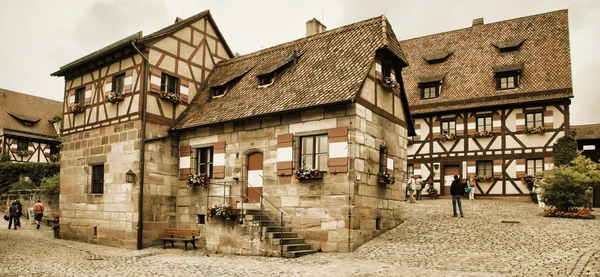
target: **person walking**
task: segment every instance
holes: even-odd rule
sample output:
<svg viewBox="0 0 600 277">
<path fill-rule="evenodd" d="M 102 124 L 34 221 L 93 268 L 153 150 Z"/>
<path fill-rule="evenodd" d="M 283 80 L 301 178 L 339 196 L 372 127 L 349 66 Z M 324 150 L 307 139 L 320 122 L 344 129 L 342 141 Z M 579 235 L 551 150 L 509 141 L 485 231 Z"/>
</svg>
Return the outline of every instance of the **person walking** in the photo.
<svg viewBox="0 0 600 277">
<path fill-rule="evenodd" d="M 475 189 L 476 185 L 476 179 L 474 175 L 471 175 L 468 181 L 468 185 L 471 189 L 469 193 L 469 200 L 474 200 Z"/>
<path fill-rule="evenodd" d="M 44 209 L 44 207 L 40 200 L 37 200 L 37 202 L 34 206 L 34 218 L 37 224 L 36 229 L 39 229 L 40 227 L 40 223 L 42 220 Z"/>
<path fill-rule="evenodd" d="M 11 226 L 14 226 L 14 230 L 18 229 L 17 228 L 17 221 L 16 221 L 18 217 L 18 209 L 16 203 L 17 202 L 13 202 L 10 207 L 9 210 L 9 217 L 10 215 L 8 229 L 11 229 Z"/>
<path fill-rule="evenodd" d="M 410 204 L 411 203 L 416 203 L 415 196 L 414 198 L 414 193 L 415 189 L 416 181 L 413 174 L 409 180 L 407 184 L 407 190 L 409 197 Z"/>
<path fill-rule="evenodd" d="M 15 228 L 17 227 L 21 227 L 20 221 L 20 217 L 23 215 L 22 208 L 22 203 L 21 205 L 19 198 L 12 203 L 17 207 L 17 215 L 15 219 Z"/>
<path fill-rule="evenodd" d="M 423 181 L 420 175 L 417 175 L 417 177 L 415 181 L 416 199 L 417 200 L 422 200 L 422 191 L 424 187 L 423 182 Z"/>
<path fill-rule="evenodd" d="M 456 210 L 457 203 L 460 213 L 461 217 L 465 217 L 464 216 L 462 208 L 462 199 L 461 199 L 464 194 L 466 188 L 466 184 L 462 182 L 461 181 L 457 175 L 454 175 L 454 180 L 453 180 L 451 185 L 450 190 L 452 196 L 453 212 L 453 216 L 457 218 L 457 208 Z"/>
</svg>

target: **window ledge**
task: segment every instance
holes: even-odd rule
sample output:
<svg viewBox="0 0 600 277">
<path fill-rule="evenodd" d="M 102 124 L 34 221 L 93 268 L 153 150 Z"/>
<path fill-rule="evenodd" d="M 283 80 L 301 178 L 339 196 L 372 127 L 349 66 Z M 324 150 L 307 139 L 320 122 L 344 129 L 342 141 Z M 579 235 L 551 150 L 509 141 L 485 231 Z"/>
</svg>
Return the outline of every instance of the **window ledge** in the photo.
<svg viewBox="0 0 600 277">
<path fill-rule="evenodd" d="M 263 89 L 270 87 L 272 84 L 273 86 L 273 81 L 272 83 L 264 85 L 259 85 L 258 88 Z"/>
<path fill-rule="evenodd" d="M 513 88 L 499 89 L 497 87 L 496 91 L 505 91 L 514 90 L 518 90 L 519 88 L 520 87 L 517 87 Z"/>
</svg>

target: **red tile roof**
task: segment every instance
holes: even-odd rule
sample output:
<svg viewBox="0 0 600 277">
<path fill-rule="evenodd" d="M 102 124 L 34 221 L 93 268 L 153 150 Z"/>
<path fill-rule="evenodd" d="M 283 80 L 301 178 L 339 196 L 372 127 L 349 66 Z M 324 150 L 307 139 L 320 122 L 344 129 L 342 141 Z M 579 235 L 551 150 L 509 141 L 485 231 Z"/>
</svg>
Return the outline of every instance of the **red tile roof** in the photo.
<svg viewBox="0 0 600 277">
<path fill-rule="evenodd" d="M 174 129 L 184 129 L 204 125 L 247 118 L 337 103 L 349 102 L 354 100 L 373 63 L 378 50 L 386 49 L 396 55 L 398 64 L 405 63 L 405 56 L 386 18 L 381 16 L 266 49 L 217 64 L 191 103 L 178 119 Z M 209 84 L 218 84 L 234 75 L 238 76 L 249 68 L 253 68 L 232 83 L 225 96 L 212 99 Z M 288 61 L 281 74 L 277 76 L 273 84 L 264 88 L 259 88 L 257 76 Z M 295 50 L 298 55 L 296 63 L 288 62 Z"/>
<path fill-rule="evenodd" d="M 56 138 L 58 135 L 52 124 L 48 122 L 53 116 L 61 114 L 62 108 L 62 103 L 57 101 L 3 89 L 0 89 L 0 126 L 4 131 L 11 130 L 21 133 L 25 133 L 35 135 L 35 134 L 47 137 Z M 32 124 L 28 126 L 23 123 Z"/>
<path fill-rule="evenodd" d="M 577 140 L 596 139 L 600 139 L 600 123 L 596 124 L 580 125 L 573 125 L 572 124 L 571 129 L 575 134 L 574 138 Z"/>
<path fill-rule="evenodd" d="M 411 109 L 413 115 L 442 112 L 480 107 L 569 98 L 573 98 L 567 9 L 553 12 L 482 25 L 401 41 L 400 45 L 405 52 L 410 65 L 403 70 L 404 83 Z M 507 68 L 514 65 L 522 66 L 523 71 L 517 89 L 505 90 L 496 90 L 496 82 L 494 78 L 494 68 Z M 419 85 L 420 79 L 445 74 L 439 98 L 421 100 Z M 422 57 L 436 56 L 444 52 L 453 52 L 442 63 L 430 64 Z M 517 51 L 501 53 L 497 46 L 510 46 L 521 43 Z"/>
</svg>

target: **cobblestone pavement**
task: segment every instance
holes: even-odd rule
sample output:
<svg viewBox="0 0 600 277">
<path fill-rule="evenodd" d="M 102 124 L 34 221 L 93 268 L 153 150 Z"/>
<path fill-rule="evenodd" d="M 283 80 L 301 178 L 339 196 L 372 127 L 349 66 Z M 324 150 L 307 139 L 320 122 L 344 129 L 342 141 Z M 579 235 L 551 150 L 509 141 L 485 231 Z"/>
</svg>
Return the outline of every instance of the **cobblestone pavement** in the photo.
<svg viewBox="0 0 600 277">
<path fill-rule="evenodd" d="M 453 218 L 450 199 L 423 200 L 415 204 L 407 204 L 407 220 L 399 226 L 362 246 L 353 253 L 320 253 L 295 259 L 215 255 L 208 255 L 202 250 L 183 251 L 181 244 L 178 248 L 151 247 L 139 251 L 122 249 L 54 239 L 49 226 L 36 230 L 34 225 L 26 224 L 19 230 L 8 230 L 6 221 L 0 222 L 0 276 L 600 276 L 600 220 L 579 220 L 541 217 L 541 212 L 534 204 L 491 200 L 464 200 L 465 218 Z M 501 223 L 505 220 L 520 223 Z"/>
</svg>

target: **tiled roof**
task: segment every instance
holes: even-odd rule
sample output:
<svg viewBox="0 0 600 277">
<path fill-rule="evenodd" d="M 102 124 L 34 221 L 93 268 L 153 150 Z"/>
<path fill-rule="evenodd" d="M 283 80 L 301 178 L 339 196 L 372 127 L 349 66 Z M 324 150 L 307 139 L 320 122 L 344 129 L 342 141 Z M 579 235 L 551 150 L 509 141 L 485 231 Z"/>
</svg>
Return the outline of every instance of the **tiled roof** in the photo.
<svg viewBox="0 0 600 277">
<path fill-rule="evenodd" d="M 572 84 L 567 10 L 553 12 L 493 23 L 401 41 L 400 44 L 406 55 L 410 65 L 403 70 L 404 83 L 411 109 L 412 115 L 465 109 L 486 106 L 511 104 L 573 97 Z M 494 68 L 522 64 L 523 71 L 517 89 L 497 91 L 494 76 Z M 439 98 L 421 100 L 419 85 L 420 78 L 445 74 L 441 92 Z M 502 53 L 494 44 L 515 39 L 525 39 L 519 50 Z M 443 63 L 429 64 L 423 57 L 442 51 L 454 52 Z"/>
<path fill-rule="evenodd" d="M 575 133 L 575 136 L 574 136 L 576 140 L 595 139 L 600 139 L 600 122 L 599 124 L 577 125 L 572 125 L 571 128 Z"/>
<path fill-rule="evenodd" d="M 36 134 L 51 137 L 57 137 L 56 131 L 52 124 L 48 122 L 55 115 L 60 115 L 62 110 L 62 103 L 57 101 L 3 89 L 0 89 L 0 128 L 21 132 Z M 23 125 L 23 120 L 33 124 L 30 126 Z"/>
<path fill-rule="evenodd" d="M 513 48 L 521 45 L 525 40 L 525 39 L 520 38 L 518 39 L 511 39 L 494 43 L 492 44 L 495 46 L 500 49 Z"/>
<path fill-rule="evenodd" d="M 217 64 L 191 103 L 178 119 L 175 129 L 182 129 L 215 123 L 247 118 L 336 103 L 350 102 L 354 100 L 374 61 L 377 50 L 386 49 L 396 54 L 398 64 L 402 63 L 404 55 L 387 20 L 381 16 L 273 47 L 226 61 Z M 289 63 L 276 78 L 273 84 L 264 88 L 259 88 L 257 76 L 264 72 L 262 68 L 272 69 L 293 55 L 294 51 L 301 54 L 295 63 Z M 222 80 L 247 68 L 253 68 L 235 81 L 224 96 L 214 99 L 210 98 L 210 84 L 219 83 L 213 80 Z"/>
</svg>

